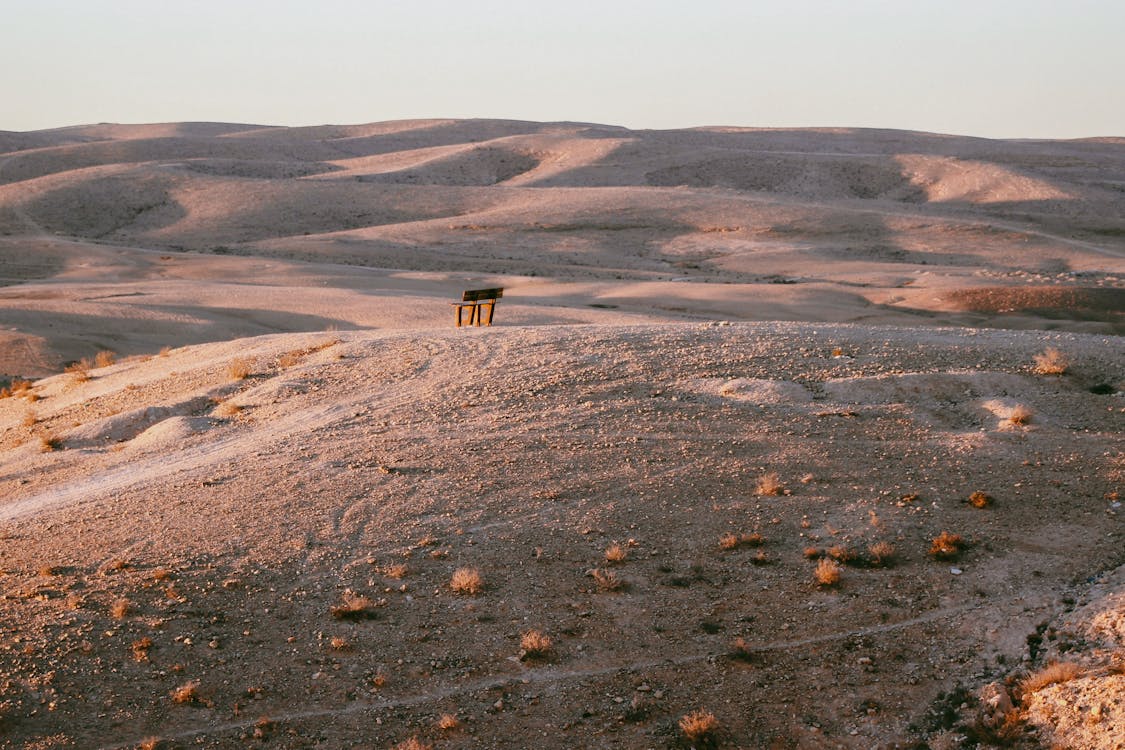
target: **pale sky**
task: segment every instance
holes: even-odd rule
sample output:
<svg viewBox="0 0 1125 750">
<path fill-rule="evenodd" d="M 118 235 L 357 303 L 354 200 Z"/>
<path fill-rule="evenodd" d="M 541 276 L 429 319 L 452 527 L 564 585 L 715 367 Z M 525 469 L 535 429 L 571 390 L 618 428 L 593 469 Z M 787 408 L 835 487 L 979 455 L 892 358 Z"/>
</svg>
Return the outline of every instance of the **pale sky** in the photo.
<svg viewBox="0 0 1125 750">
<path fill-rule="evenodd" d="M 1125 136 L 1125 0 L 553 0 L 0 0 L 0 130 L 27 130 L 99 122 L 217 121 L 285 125 L 358 123 L 407 118 L 499 118 L 596 122 L 638 128 L 672 128 L 708 125 L 886 127 L 994 137 Z"/>
</svg>

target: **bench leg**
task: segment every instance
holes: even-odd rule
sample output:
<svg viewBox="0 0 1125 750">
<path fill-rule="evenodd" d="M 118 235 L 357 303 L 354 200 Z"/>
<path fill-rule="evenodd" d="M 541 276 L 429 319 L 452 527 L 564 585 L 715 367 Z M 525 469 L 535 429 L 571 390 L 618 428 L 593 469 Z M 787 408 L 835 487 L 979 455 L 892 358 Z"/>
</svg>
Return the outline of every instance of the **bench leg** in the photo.
<svg viewBox="0 0 1125 750">
<path fill-rule="evenodd" d="M 462 327 L 462 313 L 463 305 L 454 305 L 456 314 L 456 327 Z"/>
<path fill-rule="evenodd" d="M 479 304 L 475 302 L 470 305 L 470 314 L 469 325 L 473 325 L 480 326 L 479 311 Z"/>
<path fill-rule="evenodd" d="M 485 325 L 490 326 L 492 325 L 495 305 L 495 301 L 491 301 L 487 303 L 488 307 L 488 316 L 487 321 Z"/>
</svg>

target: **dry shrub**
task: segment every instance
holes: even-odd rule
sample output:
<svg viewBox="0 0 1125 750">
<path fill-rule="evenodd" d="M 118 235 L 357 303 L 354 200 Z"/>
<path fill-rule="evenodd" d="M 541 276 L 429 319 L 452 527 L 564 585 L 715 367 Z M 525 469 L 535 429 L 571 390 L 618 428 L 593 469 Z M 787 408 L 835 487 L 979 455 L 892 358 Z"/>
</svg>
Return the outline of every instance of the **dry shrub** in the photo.
<svg viewBox="0 0 1125 750">
<path fill-rule="evenodd" d="M 274 722 L 267 716 L 263 716 L 255 722 L 253 733 L 253 738 L 261 740 L 267 738 L 274 727 Z"/>
<path fill-rule="evenodd" d="M 159 750 L 163 745 L 161 738 L 157 737 L 146 737 L 139 742 L 137 746 L 137 750 Z"/>
<path fill-rule="evenodd" d="M 340 636 L 333 636 L 330 640 L 330 648 L 335 651 L 345 651 L 350 650 L 351 645 L 347 638 Z"/>
<path fill-rule="evenodd" d="M 24 395 L 30 393 L 33 383 L 29 380 L 17 378 L 14 378 L 11 382 L 8 388 L 4 389 L 9 396 L 15 396 Z"/>
<path fill-rule="evenodd" d="M 601 590 L 606 591 L 617 591 L 623 589 L 625 584 L 623 580 L 614 572 L 610 570 L 600 569 L 594 569 L 590 573 Z"/>
<path fill-rule="evenodd" d="M 231 417 L 235 416 L 241 412 L 243 407 L 228 400 L 222 402 L 215 408 L 214 413 L 216 416 L 223 417 Z"/>
<path fill-rule="evenodd" d="M 779 476 L 776 472 L 770 472 L 759 478 L 756 483 L 755 489 L 756 495 L 769 496 L 774 496 L 782 494 L 784 488 L 780 481 Z"/>
<path fill-rule="evenodd" d="M 199 690 L 199 681 L 190 681 L 173 689 L 170 694 L 173 703 L 178 704 L 192 704 L 202 702 Z"/>
<path fill-rule="evenodd" d="M 461 724 L 460 720 L 453 714 L 446 713 L 440 716 L 436 724 L 439 729 L 445 731 L 452 731 L 460 728 Z"/>
<path fill-rule="evenodd" d="M 343 594 L 341 603 L 330 607 L 330 613 L 334 618 L 342 620 L 358 620 L 369 619 L 375 616 L 376 603 L 368 597 L 358 594 L 348 588 Z"/>
<path fill-rule="evenodd" d="M 116 363 L 117 358 L 116 353 L 108 350 L 102 350 L 95 355 L 94 362 L 94 366 L 98 368 L 107 367 Z"/>
<path fill-rule="evenodd" d="M 294 366 L 298 364 L 304 356 L 305 352 L 301 350 L 296 350 L 281 355 L 278 360 L 278 366 L 281 368 L 286 369 Z"/>
<path fill-rule="evenodd" d="M 246 378 L 252 373 L 252 362 L 246 358 L 236 358 L 229 363 L 226 372 L 228 377 L 233 380 L 241 380 Z"/>
<path fill-rule="evenodd" d="M 455 570 L 451 577 L 450 584 L 453 591 L 459 594 L 475 595 L 480 593 L 484 586 L 482 577 L 478 569 L 465 567 Z"/>
<path fill-rule="evenodd" d="M 111 616 L 115 619 L 122 619 L 126 617 L 132 609 L 132 603 L 127 599 L 121 598 L 116 600 L 111 604 L 110 611 Z"/>
<path fill-rule="evenodd" d="M 974 507 L 979 509 L 983 509 L 991 504 L 993 500 L 991 496 L 984 492 L 979 490 L 973 492 L 968 499 L 968 503 Z"/>
<path fill-rule="evenodd" d="M 525 632 L 521 635 L 521 647 L 523 651 L 523 657 L 530 658 L 542 658 L 548 655 L 552 648 L 552 641 L 550 637 L 540 631 L 532 629 Z"/>
<path fill-rule="evenodd" d="M 820 558 L 825 553 L 820 548 L 813 546 L 806 546 L 803 551 L 803 556 L 807 559 L 812 560 Z"/>
<path fill-rule="evenodd" d="M 879 567 L 883 567 L 889 565 L 893 562 L 896 551 L 894 545 L 885 541 L 882 541 L 871 544 L 868 548 L 868 552 L 870 556 L 872 565 Z"/>
<path fill-rule="evenodd" d="M 44 434 L 39 437 L 40 452 L 52 452 L 58 450 L 62 447 L 62 439 L 52 434 Z"/>
<path fill-rule="evenodd" d="M 953 560 L 960 556 L 965 546 L 963 538 L 959 535 L 944 531 L 932 540 L 929 554 L 933 557 L 940 560 Z"/>
<path fill-rule="evenodd" d="M 164 346 L 158 351 L 158 356 L 163 358 L 169 356 L 173 348 L 169 346 Z"/>
<path fill-rule="evenodd" d="M 89 360 L 83 359 L 68 365 L 64 368 L 64 372 L 70 375 L 73 382 L 81 383 L 90 380 L 90 364 Z"/>
<path fill-rule="evenodd" d="M 138 640 L 133 642 L 131 647 L 134 660 L 140 662 L 145 662 L 149 661 L 148 650 L 153 646 L 153 642 L 150 637 L 145 636 Z"/>
<path fill-rule="evenodd" d="M 718 742 L 719 723 L 714 714 L 704 708 L 700 708 L 681 717 L 678 723 L 681 731 L 686 739 L 694 745 L 705 747 L 712 746 Z"/>
<path fill-rule="evenodd" d="M 726 550 L 732 550 L 742 546 L 753 547 L 760 547 L 765 543 L 765 539 L 760 533 L 751 533 L 735 534 L 729 532 L 720 537 L 719 544 L 720 548 Z"/>
<path fill-rule="evenodd" d="M 1036 692 L 1052 684 L 1067 682 L 1082 676 L 1084 669 L 1079 665 L 1072 662 L 1055 662 L 1029 675 L 1020 682 L 1020 689 L 1024 695 Z"/>
<path fill-rule="evenodd" d="M 839 545 L 831 546 L 827 551 L 827 555 L 840 563 L 845 564 L 855 559 L 855 552 L 847 546 Z"/>
<path fill-rule="evenodd" d="M 624 561 L 628 555 L 628 551 L 624 546 L 617 542 L 613 542 L 606 549 L 604 553 L 604 557 L 607 562 L 616 563 Z"/>
<path fill-rule="evenodd" d="M 385 687 L 388 682 L 388 678 L 385 673 L 379 672 L 371 679 L 372 688 L 377 689 Z"/>
<path fill-rule="evenodd" d="M 385 577 L 393 579 L 401 579 L 408 573 L 408 566 L 400 563 L 401 564 L 392 564 L 384 567 L 381 571 Z"/>
<path fill-rule="evenodd" d="M 1007 419 L 1008 424 L 1016 426 L 1025 426 L 1030 423 L 1033 413 L 1030 408 L 1023 405 L 1017 405 L 1012 410 Z"/>
<path fill-rule="evenodd" d="M 53 565 L 43 565 L 38 570 L 38 574 L 43 577 L 52 577 L 58 575 L 63 571 L 62 567 Z"/>
<path fill-rule="evenodd" d="M 163 581 L 173 579 L 173 572 L 165 568 L 155 568 L 151 575 L 153 581 Z"/>
<path fill-rule="evenodd" d="M 38 418 L 36 414 L 32 411 L 28 411 L 24 416 L 21 421 L 22 426 L 30 428 L 31 427 L 38 423 Z"/>
<path fill-rule="evenodd" d="M 828 558 L 822 558 L 814 570 L 814 578 L 819 586 L 833 586 L 840 582 L 841 574 L 841 566 L 835 560 Z"/>
<path fill-rule="evenodd" d="M 432 745 L 422 742 L 416 735 L 393 746 L 392 750 L 432 750 Z"/>
<path fill-rule="evenodd" d="M 1034 372 L 1043 375 L 1062 375 L 1069 369 L 1070 363 L 1069 358 L 1059 350 L 1050 346 L 1041 353 L 1034 355 L 1034 361 L 1035 363 Z"/>
<path fill-rule="evenodd" d="M 749 662 L 753 660 L 753 650 L 743 637 L 736 637 L 731 644 L 729 654 L 730 658 L 737 661 L 745 662 Z"/>
</svg>

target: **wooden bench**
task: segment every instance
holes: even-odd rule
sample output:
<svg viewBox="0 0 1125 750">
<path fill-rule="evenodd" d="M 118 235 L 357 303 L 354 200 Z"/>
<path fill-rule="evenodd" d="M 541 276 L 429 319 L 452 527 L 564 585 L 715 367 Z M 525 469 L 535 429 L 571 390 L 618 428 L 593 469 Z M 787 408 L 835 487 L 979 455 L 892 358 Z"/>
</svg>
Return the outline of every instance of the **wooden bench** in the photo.
<svg viewBox="0 0 1125 750">
<path fill-rule="evenodd" d="M 469 325 L 482 326 L 483 311 L 481 307 L 487 307 L 487 320 L 483 325 L 492 326 L 495 304 L 503 295 L 503 288 L 490 288 L 492 289 L 468 290 L 463 292 L 461 301 L 448 303 L 456 308 L 456 326 L 460 328 L 463 324 L 462 311 L 466 308 L 470 309 Z"/>
</svg>

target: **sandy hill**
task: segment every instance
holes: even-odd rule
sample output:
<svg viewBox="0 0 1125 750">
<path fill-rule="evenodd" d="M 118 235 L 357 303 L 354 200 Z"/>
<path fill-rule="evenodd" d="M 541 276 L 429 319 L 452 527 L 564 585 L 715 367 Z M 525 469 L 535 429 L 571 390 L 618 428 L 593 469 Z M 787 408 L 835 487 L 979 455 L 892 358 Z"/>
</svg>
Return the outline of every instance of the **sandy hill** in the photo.
<svg viewBox="0 0 1125 750">
<path fill-rule="evenodd" d="M 1125 734 L 1125 563 L 1121 503 L 1125 374 L 1125 153 L 1120 139 L 1001 141 L 886 130 L 710 128 L 642 132 L 596 124 L 440 120 L 297 128 L 211 123 L 89 126 L 0 135 L 0 603 L 0 743 L 11 748 L 390 747 L 414 737 L 433 748 L 528 747 L 970 748 L 979 746 L 1115 748 Z M 454 329 L 449 304 L 464 288 L 504 286 L 494 328 Z M 690 738 L 680 719 L 704 708 L 718 727 Z"/>
</svg>

